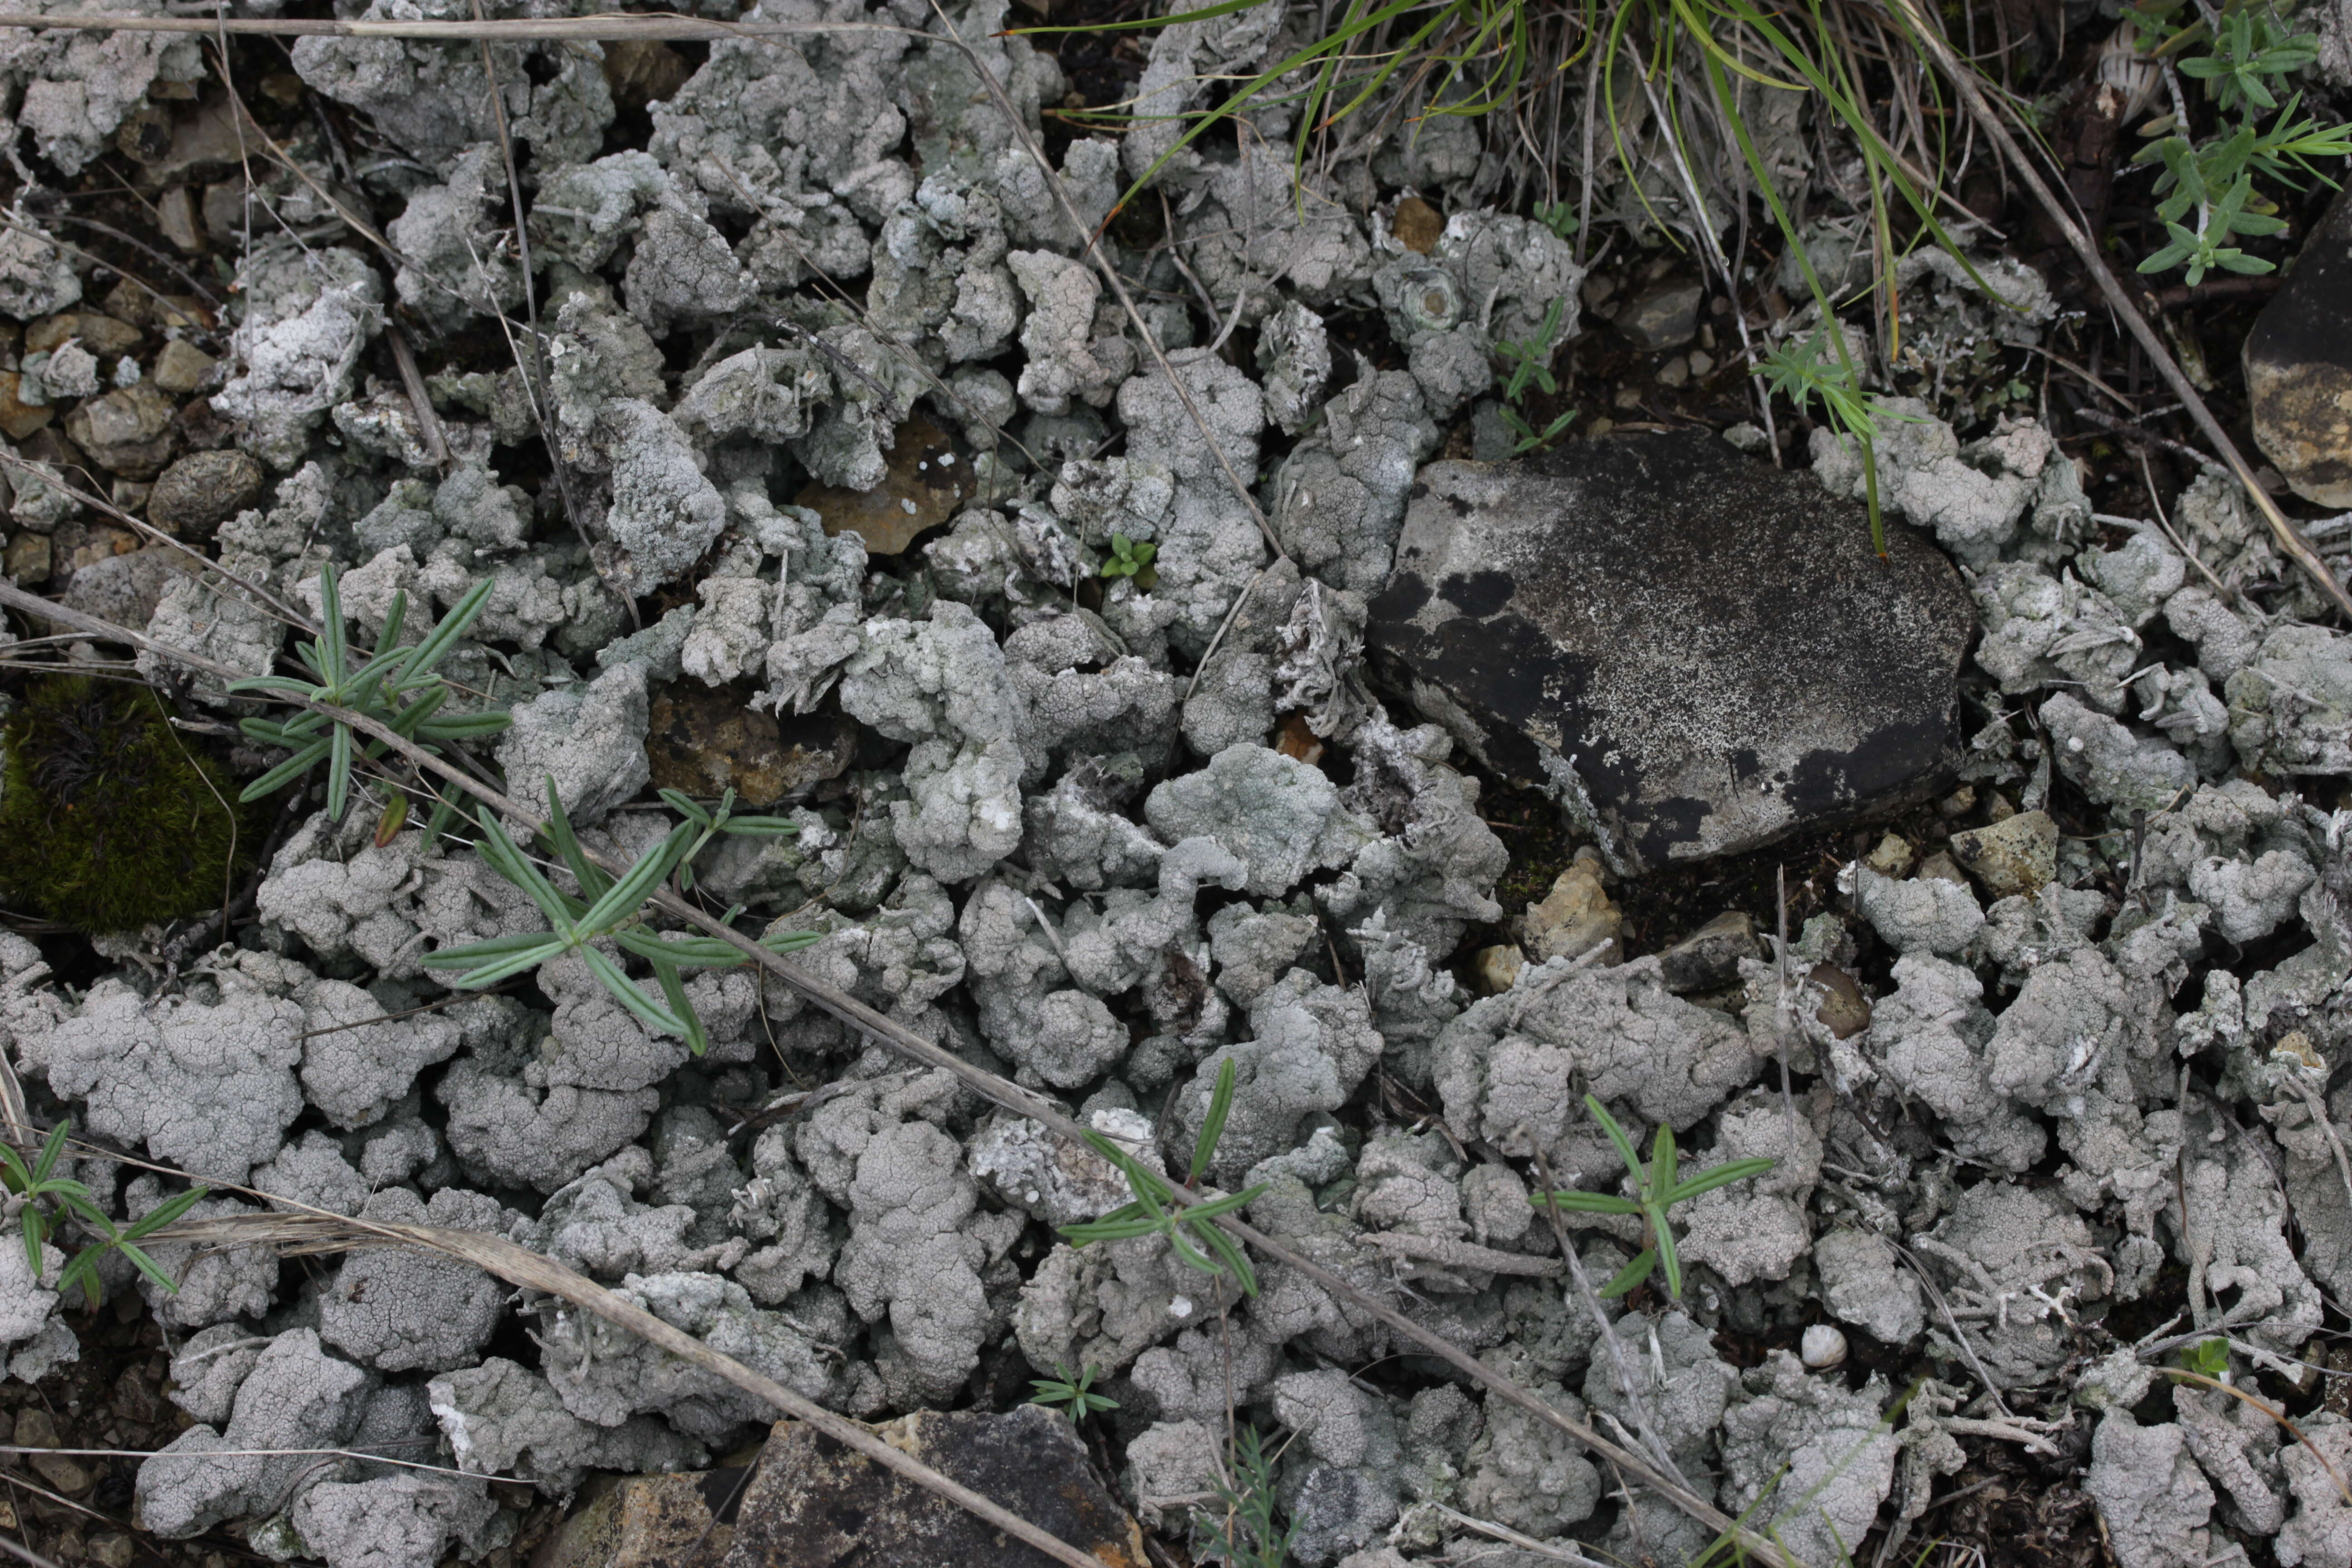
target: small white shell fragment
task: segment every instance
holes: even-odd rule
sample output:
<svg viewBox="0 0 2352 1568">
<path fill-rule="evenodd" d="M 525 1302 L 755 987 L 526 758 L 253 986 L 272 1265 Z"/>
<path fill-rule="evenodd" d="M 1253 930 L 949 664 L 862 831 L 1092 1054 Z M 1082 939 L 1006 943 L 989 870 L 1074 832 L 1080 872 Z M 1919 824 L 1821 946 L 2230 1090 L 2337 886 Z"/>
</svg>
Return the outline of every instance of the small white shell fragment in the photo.
<svg viewBox="0 0 2352 1568">
<path fill-rule="evenodd" d="M 1826 1371 L 1841 1365 L 1848 1355 L 1848 1342 L 1842 1331 L 1829 1324 L 1815 1324 L 1805 1329 L 1801 1341 L 1801 1359 L 1807 1368 L 1818 1371 Z"/>
</svg>

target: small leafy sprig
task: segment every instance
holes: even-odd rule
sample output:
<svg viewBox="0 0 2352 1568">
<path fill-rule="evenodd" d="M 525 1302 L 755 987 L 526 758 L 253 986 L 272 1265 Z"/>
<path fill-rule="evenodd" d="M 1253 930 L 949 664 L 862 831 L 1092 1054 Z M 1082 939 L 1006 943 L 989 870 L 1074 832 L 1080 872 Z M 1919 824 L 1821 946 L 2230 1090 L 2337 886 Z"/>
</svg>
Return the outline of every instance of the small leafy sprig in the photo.
<svg viewBox="0 0 2352 1568">
<path fill-rule="evenodd" d="M 673 789 L 660 792 L 663 800 L 687 818 L 616 879 L 593 864 L 581 849 L 551 775 L 548 839 L 582 891 L 578 898 L 558 889 L 512 839 L 488 807 L 478 814 L 481 856 L 501 877 L 525 892 L 551 923 L 548 931 L 508 935 L 440 950 L 421 960 L 426 969 L 464 971 L 448 983 L 459 989 L 481 989 L 575 952 L 614 999 L 649 1028 L 683 1038 L 697 1057 L 707 1049 L 707 1036 L 683 985 L 684 969 L 730 968 L 747 961 L 744 953 L 717 937 L 688 938 L 657 933 L 646 925 L 645 906 L 674 871 L 688 884 L 692 860 L 716 835 L 774 837 L 796 832 L 798 826 L 783 818 L 733 816 L 731 789 L 714 813 Z M 657 1002 L 595 944 L 607 940 L 649 964 L 663 994 Z M 821 932 L 778 932 L 759 944 L 780 954 L 821 941 Z"/>
<path fill-rule="evenodd" d="M 299 645 L 296 657 L 312 679 L 268 675 L 228 682 L 229 692 L 266 694 L 352 709 L 419 744 L 483 737 L 505 730 L 510 721 L 505 712 L 439 716 L 450 690 L 435 670 L 486 606 L 494 584 L 487 579 L 466 595 L 419 645 L 397 647 L 408 607 L 405 592 L 394 594 L 383 635 L 372 653 L 352 650 L 345 630 L 333 564 L 321 569 L 321 635 Z M 382 741 L 359 742 L 350 726 L 310 710 L 285 721 L 250 716 L 240 722 L 246 735 L 268 745 L 289 749 L 293 754 L 253 781 L 239 795 L 241 803 L 260 799 L 306 773 L 323 760 L 329 764 L 327 808 L 330 820 L 340 821 L 347 807 L 354 756 L 374 759 L 385 750 Z"/>
<path fill-rule="evenodd" d="M 1572 408 L 1554 417 L 1542 431 L 1537 431 L 1518 410 L 1531 384 L 1547 396 L 1558 394 L 1558 382 L 1549 368 L 1565 311 L 1566 299 L 1554 299 L 1534 334 L 1525 340 L 1497 340 L 1494 351 L 1507 367 L 1503 391 L 1502 418 L 1514 437 L 1513 456 L 1519 456 L 1548 444 L 1569 427 L 1579 413 Z"/>
<path fill-rule="evenodd" d="M 1532 209 L 1535 219 L 1543 224 L 1563 241 L 1570 238 L 1579 231 L 1580 224 L 1574 205 L 1564 201 L 1536 204 Z"/>
<path fill-rule="evenodd" d="M 1119 1408 L 1118 1401 L 1089 1391 L 1099 1369 L 1089 1364 L 1074 1377 L 1066 1364 L 1057 1363 L 1058 1379 L 1032 1379 L 1036 1393 L 1029 1403 L 1059 1409 L 1075 1426 L 1088 1415 Z"/>
<path fill-rule="evenodd" d="M 1242 1427 L 1233 1448 L 1231 1483 L 1221 1479 L 1214 1483 L 1215 1493 L 1224 1508 L 1223 1517 L 1213 1526 L 1217 1550 L 1230 1568 L 1284 1568 L 1299 1525 L 1295 1516 L 1286 1528 L 1276 1528 L 1276 1454 L 1267 1453 L 1263 1435 L 1254 1426 Z"/>
<path fill-rule="evenodd" d="M 2177 132 L 2153 142 L 2134 157 L 2136 163 L 2159 162 L 2164 165 L 2155 183 L 2159 220 L 2164 223 L 2170 243 L 2139 264 L 2142 274 L 2184 268 L 2193 287 L 2213 268 L 2247 275 L 2273 271 L 2274 264 L 2228 243 L 2235 237 L 2273 235 L 2285 227 L 2273 204 L 2257 193 L 2256 175 L 2301 190 L 2307 177 L 2334 184 L 2310 160 L 2352 155 L 2352 124 L 2323 128 L 2311 117 L 2297 118 L 2302 100 L 2297 95 L 2265 132 L 2248 120 L 2227 136 L 2197 146 Z"/>
<path fill-rule="evenodd" d="M 1825 325 L 1802 341 L 1792 340 L 1776 347 L 1759 361 L 1753 373 L 1765 380 L 1769 394 L 1786 397 L 1801 415 L 1818 398 L 1827 423 L 1854 441 L 1862 453 L 1873 547 L 1883 559 L 1887 555 L 1879 496 L 1875 443 L 1881 423 L 1916 423 L 1917 416 L 1898 413 L 1863 390 L 1842 333 L 1834 345 L 1829 341 L 1830 327 Z"/>
<path fill-rule="evenodd" d="M 40 1277 L 44 1244 L 74 1220 L 100 1237 L 80 1248 L 62 1270 L 56 1289 L 63 1295 L 79 1284 L 91 1310 L 102 1303 L 103 1292 L 97 1268 L 105 1253 L 118 1249 L 140 1272 L 167 1293 L 177 1295 L 178 1286 L 137 1243 L 180 1217 L 209 1191 L 200 1186 L 174 1195 L 126 1228 L 118 1228 L 97 1204 L 90 1189 L 84 1183 L 55 1173 L 71 1129 L 68 1121 L 59 1121 L 29 1166 L 15 1148 L 0 1141 L 0 1221 L 18 1220 L 34 1278 Z"/>
<path fill-rule="evenodd" d="M 1156 542 L 1134 541 L 1123 533 L 1113 532 L 1110 540 L 1111 554 L 1100 566 L 1099 574 L 1103 579 L 1133 578 L 1151 571 L 1157 550 Z"/>
<path fill-rule="evenodd" d="M 1060 1234 L 1075 1247 L 1154 1235 L 1163 1237 L 1179 1261 L 1203 1274 L 1234 1279 L 1246 1298 L 1258 1294 L 1257 1280 L 1244 1253 L 1213 1221 L 1253 1203 L 1265 1189 L 1263 1184 L 1186 1208 L 1177 1207 L 1168 1181 L 1109 1139 L 1090 1130 L 1083 1134 L 1090 1148 L 1121 1173 L 1134 1195 L 1134 1201 L 1096 1220 L 1061 1227 Z M 1222 1064 L 1207 1113 L 1196 1140 L 1185 1186 L 1195 1187 L 1208 1172 L 1231 1110 L 1234 1090 L 1234 1065 L 1230 1058 Z"/>
<path fill-rule="evenodd" d="M 2207 22 L 2192 16 L 2187 26 L 2176 26 L 2176 14 L 2189 15 L 2178 1 L 2151 0 L 2126 15 L 2150 56 L 2178 56 L 2179 74 L 2201 81 L 2224 122 L 2215 134 L 2199 142 L 2179 110 L 2152 121 L 2140 133 L 2152 139 L 2134 158 L 2135 164 L 2160 163 L 2154 188 L 2168 242 L 2139 264 L 2141 274 L 2183 268 L 2192 287 L 2213 269 L 2256 276 L 2275 270 L 2273 262 L 2250 254 L 2232 241 L 2277 234 L 2286 226 L 2274 203 L 2257 190 L 2257 177 L 2302 190 L 2307 178 L 2335 185 L 2311 161 L 2352 156 L 2352 125 L 2324 126 L 2300 112 L 2301 96 L 2293 97 L 2266 131 L 2258 126 L 2259 118 L 2280 107 L 2274 87 L 2318 58 L 2317 35 L 2296 32 L 2265 3 L 2245 4 Z M 2208 47 L 2203 54 L 2188 55 L 2186 47 L 2202 38 Z"/>
<path fill-rule="evenodd" d="M 1706 1192 L 1769 1172 L 1778 1162 L 1766 1157 L 1729 1161 L 1685 1180 L 1679 1179 L 1677 1152 L 1672 1128 L 1662 1121 L 1656 1131 L 1652 1157 L 1645 1167 L 1627 1133 L 1597 1098 L 1587 1093 L 1584 1102 L 1614 1143 L 1631 1175 L 1636 1197 L 1570 1190 L 1532 1193 L 1529 1201 L 1538 1208 L 1551 1206 L 1580 1212 L 1640 1217 L 1645 1229 L 1643 1248 L 1598 1292 L 1603 1298 L 1622 1297 L 1640 1286 L 1663 1263 L 1669 1297 L 1679 1303 L 1682 1297 L 1682 1272 L 1668 1215 L 1673 1205 Z"/>
</svg>

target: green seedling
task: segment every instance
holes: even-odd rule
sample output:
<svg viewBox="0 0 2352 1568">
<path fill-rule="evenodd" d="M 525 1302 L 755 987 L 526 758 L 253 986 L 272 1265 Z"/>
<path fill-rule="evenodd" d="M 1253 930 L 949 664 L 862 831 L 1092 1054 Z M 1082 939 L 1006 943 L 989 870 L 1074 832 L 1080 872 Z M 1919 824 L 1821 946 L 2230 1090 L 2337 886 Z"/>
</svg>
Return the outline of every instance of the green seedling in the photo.
<svg viewBox="0 0 2352 1568">
<path fill-rule="evenodd" d="M 2216 1337 L 2198 1341 L 2180 1348 L 2176 1353 L 2176 1363 L 2182 1370 L 2206 1378 L 2220 1379 L 2225 1377 L 2230 1368 L 2230 1349 L 2225 1339 Z"/>
<path fill-rule="evenodd" d="M 1232 1455 L 1233 1481 L 1218 1480 L 1213 1488 L 1225 1511 L 1213 1529 L 1217 1552 L 1231 1568 L 1283 1568 L 1298 1527 L 1295 1517 L 1286 1528 L 1276 1529 L 1275 1456 L 1266 1452 L 1263 1436 L 1254 1426 L 1241 1428 Z"/>
<path fill-rule="evenodd" d="M 1088 1364 L 1074 1378 L 1066 1364 L 1057 1363 L 1058 1379 L 1032 1379 L 1036 1393 L 1029 1403 L 1060 1410 L 1075 1426 L 1088 1415 L 1119 1408 L 1118 1402 L 1089 1390 L 1099 1369 Z"/>
<path fill-rule="evenodd" d="M 104 1299 L 97 1266 L 108 1251 L 118 1251 L 146 1278 L 168 1293 L 177 1295 L 178 1286 L 137 1243 L 180 1217 L 209 1191 L 199 1186 L 173 1196 L 126 1228 L 118 1228 L 98 1205 L 86 1184 L 55 1173 L 69 1134 L 70 1122 L 59 1121 L 29 1166 L 15 1148 L 0 1141 L 0 1224 L 13 1218 L 18 1222 L 34 1278 L 42 1273 L 44 1244 L 75 1223 L 100 1238 L 81 1247 L 66 1265 L 55 1288 L 63 1295 L 79 1286 L 89 1307 L 94 1310 Z"/>
<path fill-rule="evenodd" d="M 1111 554 L 1100 566 L 1099 575 L 1106 579 L 1124 577 L 1133 578 L 1150 570 L 1157 550 L 1156 542 L 1137 542 L 1121 533 L 1111 534 Z"/>
<path fill-rule="evenodd" d="M 1162 1237 L 1178 1260 L 1195 1270 L 1220 1279 L 1232 1278 L 1244 1296 L 1255 1298 L 1259 1287 L 1243 1250 L 1213 1221 L 1245 1206 L 1265 1191 L 1263 1184 L 1185 1208 L 1177 1206 L 1169 1183 L 1105 1136 L 1089 1131 L 1082 1134 L 1091 1149 L 1122 1173 L 1135 1200 L 1094 1221 L 1061 1227 L 1060 1234 L 1075 1247 L 1154 1235 Z M 1229 1059 L 1222 1063 L 1206 1117 L 1197 1138 L 1185 1186 L 1196 1187 L 1209 1169 L 1231 1109 L 1234 1089 L 1234 1064 Z"/>
<path fill-rule="evenodd" d="M 1565 311 L 1566 299 L 1554 300 L 1531 337 L 1523 341 L 1499 340 L 1495 345 L 1495 353 L 1507 365 L 1501 416 L 1514 438 L 1513 456 L 1518 456 L 1547 445 L 1568 428 L 1579 413 L 1572 408 L 1552 418 L 1541 431 L 1535 429 L 1519 409 L 1531 386 L 1547 396 L 1558 394 L 1558 382 L 1549 368 Z"/>
<path fill-rule="evenodd" d="M 398 645 L 408 606 L 405 593 L 394 594 L 383 635 L 372 653 L 352 649 L 344 626 L 335 569 L 331 563 L 321 570 L 321 635 L 297 647 L 296 658 L 310 679 L 266 675 L 228 683 L 230 692 L 262 694 L 351 709 L 429 750 L 434 742 L 485 737 L 506 729 L 510 720 L 505 712 L 441 716 L 451 691 L 436 669 L 486 606 L 494 584 L 487 579 L 464 596 L 419 645 Z M 375 759 L 387 749 L 380 740 L 359 741 L 350 725 L 310 710 L 286 721 L 247 717 L 240 724 L 247 736 L 293 754 L 249 784 L 238 798 L 245 803 L 262 798 L 310 772 L 322 760 L 329 764 L 327 808 L 330 820 L 340 821 L 347 807 L 354 758 Z"/>
<path fill-rule="evenodd" d="M 1668 1215 L 1673 1205 L 1737 1181 L 1759 1176 L 1778 1163 L 1770 1158 L 1748 1158 L 1725 1163 L 1684 1181 L 1678 1174 L 1678 1155 L 1672 1129 L 1662 1121 L 1657 1130 L 1651 1159 L 1645 1167 L 1629 1136 L 1597 1098 L 1588 1093 L 1584 1101 L 1607 1133 L 1627 1166 L 1636 1195 L 1633 1197 L 1570 1190 L 1530 1194 L 1530 1202 L 1537 1207 L 1555 1206 L 1578 1212 L 1639 1217 L 1645 1227 L 1643 1249 L 1598 1292 L 1604 1298 L 1622 1297 L 1640 1286 L 1663 1264 L 1669 1298 L 1679 1303 L 1682 1298 L 1682 1272 Z"/>
<path fill-rule="evenodd" d="M 748 955 L 717 937 L 689 938 L 656 932 L 646 922 L 646 905 L 675 872 L 686 889 L 693 859 L 716 835 L 774 838 L 798 830 L 784 818 L 732 816 L 730 790 L 714 813 L 673 789 L 660 792 L 665 802 L 687 818 L 616 879 L 591 862 L 580 847 L 551 778 L 548 779 L 549 847 L 570 871 L 581 893 L 576 897 L 558 889 L 511 838 L 488 807 L 478 813 L 481 856 L 501 877 L 525 892 L 551 924 L 547 931 L 502 936 L 441 950 L 421 960 L 426 969 L 464 971 L 448 983 L 459 989 L 483 989 L 570 953 L 577 953 L 608 992 L 646 1027 L 682 1038 L 697 1057 L 707 1049 L 707 1036 L 684 988 L 683 970 L 737 967 Z M 650 966 L 662 993 L 657 1001 L 596 944 L 607 940 Z M 759 945 L 782 954 L 822 940 L 816 932 L 780 932 L 761 940 Z"/>
<path fill-rule="evenodd" d="M 1918 416 L 1895 412 L 1861 389 L 1840 331 L 1832 358 L 1830 329 L 1825 326 L 1801 342 L 1793 341 L 1778 346 L 1759 361 L 1754 373 L 1764 379 L 1769 393 L 1785 397 L 1802 414 L 1818 400 L 1826 423 L 1855 442 L 1864 458 L 1874 549 L 1884 558 L 1887 552 L 1878 500 L 1875 440 L 1881 424 L 1918 422 Z"/>
<path fill-rule="evenodd" d="M 1574 205 L 1565 201 L 1538 204 L 1533 206 L 1533 216 L 1563 240 L 1572 237 L 1580 227 Z"/>
<path fill-rule="evenodd" d="M 2217 26 L 2193 16 L 2186 27 L 2174 25 L 2182 0 L 2152 0 L 2126 14 L 2147 54 L 2179 57 L 2179 74 L 2200 81 L 2223 121 L 2211 136 L 2195 141 L 2178 113 L 2160 116 L 2141 131 L 2149 140 L 2132 162 L 2161 165 L 2153 187 L 2168 242 L 2137 266 L 2142 274 L 2181 268 L 2193 287 L 2212 269 L 2255 276 L 2274 270 L 2274 263 L 2246 252 L 2232 241 L 2277 234 L 2286 227 L 2274 203 L 2256 187 L 2258 178 L 2301 191 L 2310 178 L 2335 186 L 2312 161 L 2352 156 L 2352 126 L 2322 127 L 2312 117 L 2299 117 L 2301 95 L 2293 96 L 2265 131 L 2258 120 L 2280 106 L 2273 87 L 2317 59 L 2317 36 L 2294 32 L 2265 5 L 2245 5 L 2216 18 Z M 2187 46 L 2202 40 L 2207 52 L 2189 56 Z"/>
</svg>

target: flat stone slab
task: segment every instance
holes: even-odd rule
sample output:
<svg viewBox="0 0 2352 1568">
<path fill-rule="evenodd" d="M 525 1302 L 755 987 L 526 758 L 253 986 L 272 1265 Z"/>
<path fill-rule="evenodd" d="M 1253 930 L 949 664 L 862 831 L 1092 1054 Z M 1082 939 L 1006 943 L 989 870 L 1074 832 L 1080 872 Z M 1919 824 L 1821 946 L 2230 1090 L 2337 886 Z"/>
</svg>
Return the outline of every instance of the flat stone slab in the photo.
<svg viewBox="0 0 2352 1568">
<path fill-rule="evenodd" d="M 2339 193 L 2294 262 L 2284 285 L 2261 311 L 2244 346 L 2244 366 L 2254 440 L 2296 493 L 2322 507 L 2352 508 L 2352 201 Z"/>
<path fill-rule="evenodd" d="M 1045 1554 L 1002 1533 L 956 1505 L 890 1473 L 800 1423 L 777 1423 L 738 1510 L 724 1568 L 1052 1568 Z M 1107 1568 L 1149 1568 L 1140 1535 L 1133 1521 L 1094 1479 L 1083 1447 L 1065 1418 L 1032 1404 L 1005 1414 L 919 1412 L 874 1429 L 894 1446 L 1096 1558 Z"/>
<path fill-rule="evenodd" d="M 1873 552 L 1864 508 L 1829 497 L 1807 473 L 1775 470 L 1702 432 L 1580 439 L 1528 463 L 1435 462 L 1413 488 L 1391 577 L 1372 605 L 1366 644 L 1381 673 L 1495 772 L 1549 786 L 1623 872 L 1754 849 L 1790 833 L 1924 797 L 1945 783 L 1958 756 L 1957 677 L 1976 618 L 1959 573 L 1924 534 L 1888 520 L 1888 561 Z"/>
</svg>

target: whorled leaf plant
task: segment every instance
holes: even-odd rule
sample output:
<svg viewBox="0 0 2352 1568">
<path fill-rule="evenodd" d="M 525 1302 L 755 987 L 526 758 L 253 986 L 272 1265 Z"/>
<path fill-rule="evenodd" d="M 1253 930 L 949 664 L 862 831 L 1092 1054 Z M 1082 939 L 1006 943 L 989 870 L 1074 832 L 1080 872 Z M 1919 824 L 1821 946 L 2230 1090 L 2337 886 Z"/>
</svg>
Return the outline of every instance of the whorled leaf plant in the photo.
<svg viewBox="0 0 2352 1568">
<path fill-rule="evenodd" d="M 421 960 L 427 969 L 461 971 L 448 984 L 459 989 L 483 989 L 574 952 L 615 1000 L 649 1029 L 680 1037 L 698 1057 L 707 1049 L 708 1037 L 684 987 L 684 970 L 731 968 L 748 961 L 745 953 L 715 937 L 686 937 L 655 931 L 646 921 L 645 906 L 674 874 L 687 891 L 694 858 L 718 835 L 775 838 L 798 830 L 785 818 L 733 816 L 731 790 L 713 812 L 675 790 L 660 791 L 663 800 L 686 818 L 616 879 L 601 869 L 582 851 L 551 777 L 548 781 L 548 842 L 580 889 L 577 896 L 557 888 L 486 806 L 479 813 L 479 852 L 495 871 L 527 895 L 550 924 L 546 931 L 506 935 L 440 950 Z M 657 1001 L 603 947 L 607 942 L 648 965 L 661 992 Z M 759 944 L 779 954 L 821 941 L 821 932 L 778 932 Z"/>
<path fill-rule="evenodd" d="M 1570 1190 L 1532 1193 L 1529 1201 L 1538 1208 L 1554 1207 L 1578 1212 L 1640 1218 L 1645 1229 L 1642 1249 L 1598 1293 L 1604 1298 L 1622 1297 L 1643 1283 L 1654 1271 L 1663 1267 L 1668 1296 L 1678 1303 L 1682 1298 L 1682 1268 L 1668 1215 L 1674 1205 L 1705 1193 L 1770 1171 L 1778 1162 L 1769 1158 L 1748 1158 L 1725 1163 L 1685 1180 L 1678 1175 L 1679 1157 L 1672 1128 L 1662 1121 L 1657 1129 L 1651 1159 L 1645 1166 L 1628 1134 L 1597 1098 L 1588 1093 L 1584 1101 L 1617 1149 L 1629 1172 L 1634 1196 Z"/>
<path fill-rule="evenodd" d="M 436 668 L 483 611 L 494 584 L 487 579 L 461 598 L 419 644 L 399 645 L 408 608 L 405 592 L 394 594 L 384 631 L 373 652 L 353 649 L 345 628 L 334 566 L 330 563 L 321 572 L 321 629 L 319 637 L 298 645 L 295 657 L 309 679 L 268 674 L 230 682 L 227 690 L 328 704 L 357 711 L 421 745 L 485 737 L 507 729 L 510 718 L 502 710 L 456 716 L 440 713 L 451 692 Z M 331 820 L 341 821 L 347 808 L 354 761 L 382 757 L 385 748 L 381 741 L 360 742 L 348 725 L 308 710 L 288 721 L 247 716 L 240 724 L 247 736 L 292 754 L 254 780 L 238 797 L 243 803 L 260 799 L 309 773 L 322 761 L 328 763 L 327 811 Z"/>
</svg>

